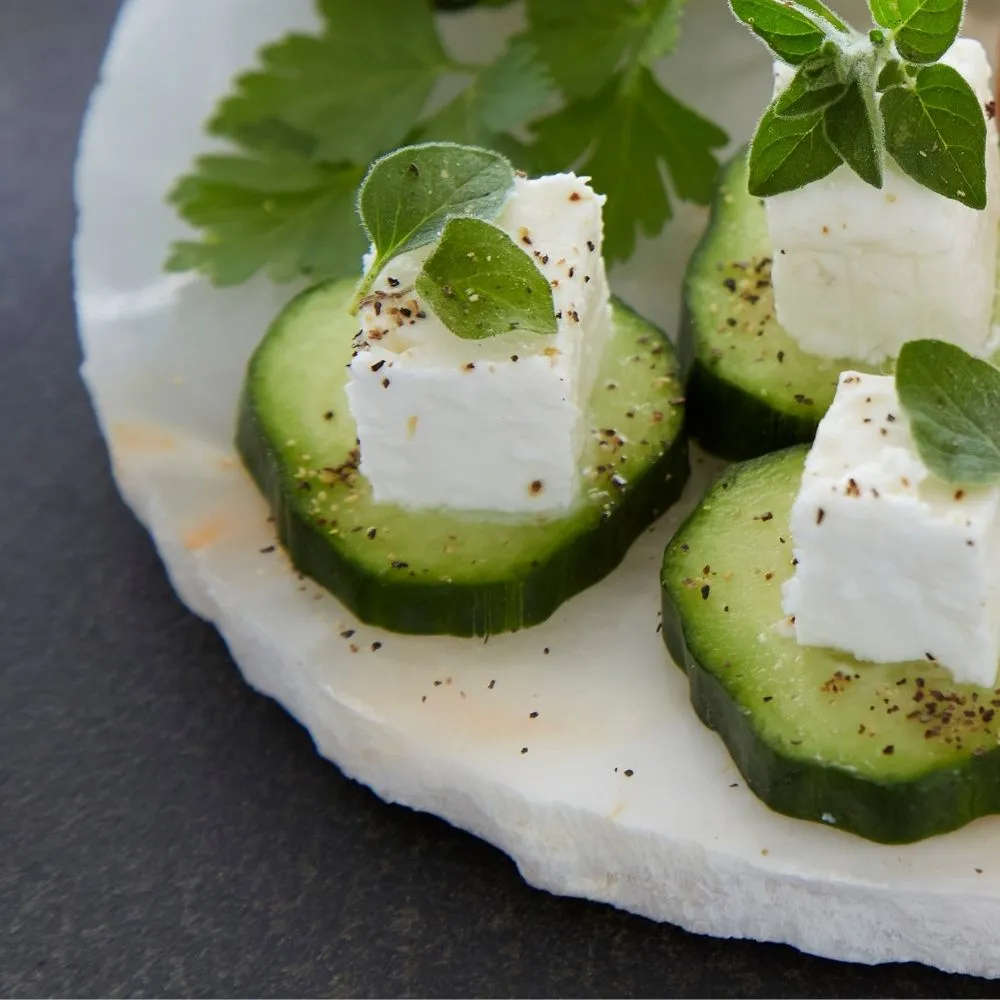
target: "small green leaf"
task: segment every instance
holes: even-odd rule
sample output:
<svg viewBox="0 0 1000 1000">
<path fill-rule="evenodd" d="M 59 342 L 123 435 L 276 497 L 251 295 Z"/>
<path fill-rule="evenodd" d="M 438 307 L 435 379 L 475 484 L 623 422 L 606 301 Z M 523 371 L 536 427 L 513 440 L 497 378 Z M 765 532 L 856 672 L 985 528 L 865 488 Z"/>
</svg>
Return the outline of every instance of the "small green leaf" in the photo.
<svg viewBox="0 0 1000 1000">
<path fill-rule="evenodd" d="M 650 25 L 638 55 L 638 60 L 642 66 L 650 66 L 663 56 L 671 53 L 675 50 L 679 40 L 681 20 L 688 0 L 649 0 L 648 7 L 650 19 Z"/>
<path fill-rule="evenodd" d="M 906 343 L 900 352 L 896 368 L 896 387 L 902 406 L 910 422 L 912 435 L 921 459 L 936 476 L 953 485 L 986 485 L 1000 482 L 1000 370 L 949 343 L 931 340 Z"/>
<path fill-rule="evenodd" d="M 526 7 L 530 38 L 546 65 L 553 80 L 568 99 L 590 98 L 597 94 L 619 68 L 624 58 L 646 39 L 649 28 L 643 9 L 631 0 L 527 0 Z"/>
<path fill-rule="evenodd" d="M 505 49 L 495 62 L 485 65 L 459 94 L 429 118 L 424 119 L 410 137 L 410 142 L 447 141 L 490 148 L 507 155 L 516 163 L 520 162 L 511 153 L 513 142 L 507 131 L 535 117 L 537 113 L 553 102 L 556 97 L 547 73 L 532 44 L 522 35 L 510 38 Z"/>
<path fill-rule="evenodd" d="M 820 0 L 797 0 L 800 7 L 805 8 L 819 15 L 839 31 L 846 32 L 850 30 L 848 24 L 845 22 L 833 11 Z"/>
<path fill-rule="evenodd" d="M 733 14 L 763 40 L 778 58 L 792 65 L 798 65 L 818 52 L 826 39 L 825 33 L 813 19 L 794 5 L 777 0 L 729 0 Z"/>
<path fill-rule="evenodd" d="M 413 0 L 379 0 L 369 3 L 352 0 L 317 0 L 324 22 L 322 32 L 316 35 L 291 34 L 261 50 L 258 68 L 237 78 L 233 92 L 220 103 L 207 127 L 213 135 L 240 140 L 278 121 L 314 137 L 316 157 L 324 161 L 366 163 L 382 151 L 398 146 L 420 115 L 436 83 L 448 67 L 448 58 L 441 45 L 430 4 Z M 390 55 L 380 58 L 373 56 L 373 39 L 405 38 L 407 43 L 394 46 Z"/>
<path fill-rule="evenodd" d="M 859 78 L 855 77 L 840 100 L 825 110 L 824 117 L 824 127 L 827 140 L 844 162 L 867 183 L 880 190 L 883 185 L 883 138 L 880 114 L 869 85 L 865 85 Z"/>
<path fill-rule="evenodd" d="M 629 87 L 617 77 L 592 99 L 573 102 L 532 126 L 537 140 L 532 147 L 534 169 L 545 172 L 562 169 L 570 162 L 580 173 L 590 176 L 596 191 L 611 195 L 604 209 L 605 238 L 604 251 L 608 261 L 628 259 L 635 248 L 637 230 L 654 237 L 673 213 L 664 183 L 662 166 L 666 166 L 679 197 L 704 204 L 712 198 L 718 167 L 713 150 L 726 144 L 728 138 L 722 130 L 663 90 L 649 68 L 638 70 Z"/>
<path fill-rule="evenodd" d="M 202 230 L 201 242 L 186 241 L 173 244 L 166 268 L 171 271 L 199 271 L 217 286 L 237 285 L 263 270 L 275 281 L 288 281 L 305 276 L 316 281 L 357 273 L 357 263 L 364 250 L 364 237 L 355 212 L 355 193 L 362 169 L 347 165 L 331 166 L 313 163 L 292 153 L 203 155 L 194 165 L 194 172 L 179 179 L 168 198 L 185 221 Z"/>
<path fill-rule="evenodd" d="M 985 210 L 987 203 L 986 172 L 986 123 L 983 109 L 968 83 L 954 68 L 941 64 L 922 68 L 911 86 L 896 86 L 889 89 L 882 98 L 881 109 L 885 124 L 886 148 L 902 170 L 925 187 L 974 209 Z"/>
<path fill-rule="evenodd" d="M 784 118 L 776 114 L 773 105 L 765 114 L 759 125 L 750 149 L 748 189 L 753 197 L 768 197 L 798 189 L 827 176 L 841 164 L 841 157 L 826 138 L 822 112 L 795 118 Z"/>
<path fill-rule="evenodd" d="M 964 13 L 965 0 L 869 0 L 872 15 L 880 25 L 893 31 L 897 50 L 903 59 L 922 64 L 933 63 L 942 57 L 958 37 Z"/>
<path fill-rule="evenodd" d="M 817 55 L 801 65 L 787 88 L 780 94 L 775 103 L 775 113 L 782 117 L 799 117 L 820 111 L 841 99 L 847 91 L 848 84 L 842 77 L 838 60 L 824 55 Z"/>
<path fill-rule="evenodd" d="M 479 218 L 451 218 L 445 227 L 439 244 L 426 262 L 416 284 L 416 291 L 428 301 L 443 323 L 457 336 L 464 339 L 483 339 L 515 330 L 525 330 L 541 334 L 553 334 L 557 329 L 551 286 L 530 257 L 504 232 L 494 225 Z"/>
<path fill-rule="evenodd" d="M 498 215 L 513 184 L 514 172 L 509 162 L 497 153 L 484 149 L 447 143 L 428 143 L 403 148 L 375 162 L 362 183 L 358 196 L 358 208 L 362 222 L 375 250 L 374 258 L 356 293 L 356 305 L 367 294 L 378 275 L 393 257 L 427 244 L 439 236 L 450 216 L 463 215 L 492 220 Z"/>
<path fill-rule="evenodd" d="M 899 0 L 868 0 L 869 9 L 876 23 L 887 29 L 893 29 L 901 23 L 901 15 L 899 11 Z"/>
<path fill-rule="evenodd" d="M 901 86 L 906 84 L 908 79 L 902 63 L 896 60 L 891 60 L 885 64 L 879 76 L 877 85 L 879 92 L 884 91 L 894 86 Z"/>
</svg>

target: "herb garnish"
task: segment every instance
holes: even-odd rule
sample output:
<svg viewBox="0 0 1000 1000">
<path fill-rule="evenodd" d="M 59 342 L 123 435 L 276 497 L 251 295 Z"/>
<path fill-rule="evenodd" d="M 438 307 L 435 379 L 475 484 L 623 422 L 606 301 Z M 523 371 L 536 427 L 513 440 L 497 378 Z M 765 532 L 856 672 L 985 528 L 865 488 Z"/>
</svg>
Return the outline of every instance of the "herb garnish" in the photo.
<svg viewBox="0 0 1000 1000">
<path fill-rule="evenodd" d="M 262 270 L 278 281 L 305 275 L 317 279 L 355 274 L 365 240 L 354 216 L 352 195 L 369 161 L 406 143 L 440 140 L 491 147 L 532 173 L 575 168 L 592 176 L 596 190 L 613 195 L 606 208 L 606 252 L 612 261 L 631 255 L 638 230 L 654 236 L 672 215 L 662 170 L 666 166 L 678 197 L 704 203 L 711 198 L 717 165 L 713 151 L 727 141 L 722 131 L 668 94 L 655 79 L 650 67 L 675 47 L 685 0 L 522 0 L 528 23 L 491 64 L 471 65 L 454 57 L 443 43 L 431 0 L 315 0 L 321 24 L 313 34 L 291 34 L 261 50 L 257 67 L 239 77 L 208 122 L 209 134 L 234 144 L 233 152 L 199 158 L 190 174 L 177 182 L 169 197 L 184 220 L 203 232 L 200 239 L 176 243 L 167 265 L 170 270 L 198 270 L 219 285 L 238 284 Z M 434 108 L 432 90 L 443 80 L 464 83 L 464 89 L 442 109 Z"/>
<path fill-rule="evenodd" d="M 896 366 L 896 386 L 901 404 L 908 417 L 916 448 L 925 465 L 939 478 L 953 485 L 988 485 L 1000 482 L 1000 371 L 987 362 L 972 356 L 953 344 L 932 340 L 907 342 L 901 349 Z"/>
<path fill-rule="evenodd" d="M 454 334 L 464 339 L 481 339 L 519 329 L 541 334 L 556 333 L 557 327 L 551 286 L 532 258 L 505 232 L 490 221 L 498 216 L 514 183 L 514 170 L 502 156 L 489 150 L 447 143 L 429 143 L 403 148 L 373 163 L 359 191 L 358 210 L 375 252 L 355 295 L 354 311 L 368 300 L 378 314 L 383 291 L 368 299 L 376 279 L 397 256 L 437 241 L 411 287 L 400 288 L 400 278 L 386 277 L 394 295 L 403 296 L 415 290 Z"/>
<path fill-rule="evenodd" d="M 498 215 L 514 182 L 514 172 L 509 162 L 499 154 L 484 149 L 447 143 L 430 143 L 405 148 L 376 161 L 369 170 L 358 192 L 358 213 L 375 252 L 367 273 L 359 284 L 354 307 L 368 294 L 375 280 L 389 262 L 399 255 L 428 244 L 440 236 L 448 219 L 454 216 L 467 216 L 490 220 Z"/>
<path fill-rule="evenodd" d="M 749 187 L 752 195 L 764 198 L 800 188 L 828 175 L 843 162 L 876 189 L 883 187 L 885 154 L 922 186 L 976 210 L 986 208 L 986 113 L 968 82 L 952 67 L 939 62 L 958 37 L 964 13 L 965 0 L 867 0 L 876 26 L 866 35 L 855 30 L 819 0 L 729 0 L 733 13 L 764 41 L 778 59 L 797 69 L 787 88 L 775 98 L 760 122 L 750 150 Z"/>
<path fill-rule="evenodd" d="M 557 328 L 551 287 L 534 262 L 506 233 L 490 223 L 476 218 L 454 218 L 447 223 L 439 243 L 416 282 L 416 291 L 429 302 L 439 317 L 454 334 L 464 339 L 481 339 L 520 328 L 540 334 L 554 334 Z"/>
</svg>

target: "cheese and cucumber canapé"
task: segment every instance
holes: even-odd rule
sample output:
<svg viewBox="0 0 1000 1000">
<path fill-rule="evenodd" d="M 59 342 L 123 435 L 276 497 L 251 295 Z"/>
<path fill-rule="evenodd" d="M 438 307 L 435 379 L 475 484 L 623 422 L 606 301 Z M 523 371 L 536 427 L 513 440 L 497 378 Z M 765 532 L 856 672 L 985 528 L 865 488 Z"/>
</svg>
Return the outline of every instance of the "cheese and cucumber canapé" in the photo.
<svg viewBox="0 0 1000 1000">
<path fill-rule="evenodd" d="M 728 454 L 751 455 L 796 438 L 815 441 L 751 459 L 724 472 L 668 545 L 662 566 L 663 632 L 670 653 L 688 674 L 692 701 L 702 721 L 719 732 L 752 790 L 774 809 L 885 842 L 907 842 L 951 830 L 1000 808 L 1000 371 L 989 362 L 997 252 L 998 164 L 995 126 L 987 122 L 990 72 L 981 46 L 956 38 L 963 11 L 962 0 L 942 0 L 928 17 L 871 0 L 878 27 L 861 37 L 820 2 L 731 1 L 787 65 L 778 66 L 777 97 L 760 124 L 749 158 L 728 168 L 712 228 L 688 275 L 689 343 L 696 357 L 689 397 L 698 396 L 695 428 L 705 442 Z"/>
<path fill-rule="evenodd" d="M 281 538 L 297 568 L 328 588 L 363 621 L 401 632 L 485 635 L 518 629 L 545 620 L 563 601 L 603 577 L 620 562 L 631 543 L 680 493 L 688 474 L 682 386 L 667 337 L 609 295 L 602 250 L 602 198 L 581 178 L 569 173 L 529 180 L 494 152 L 448 144 L 427 144 L 403 149 L 374 164 L 359 194 L 359 208 L 372 243 L 360 285 L 325 284 L 303 293 L 279 316 L 249 363 L 237 439 L 247 465 L 272 505 Z"/>
<path fill-rule="evenodd" d="M 689 675 L 692 702 L 703 721 L 719 732 L 752 790 L 774 809 L 886 842 L 907 842 L 947 831 L 1000 809 L 1000 371 L 949 343 L 917 340 L 902 347 L 895 377 L 845 372 L 810 451 L 801 445 L 733 466 L 723 474 L 667 547 L 662 570 L 664 632 L 668 649 Z"/>
<path fill-rule="evenodd" d="M 689 267 L 685 287 L 684 342 L 693 369 L 688 396 L 691 432 L 712 452 L 737 460 L 810 439 L 832 399 L 840 371 L 888 372 L 903 343 L 920 338 L 944 339 L 982 357 L 995 350 L 994 323 L 1000 214 L 1000 158 L 988 58 L 978 41 L 957 38 L 964 5 L 957 1 L 905 19 L 892 13 L 894 5 L 871 3 L 877 24 L 869 35 L 856 31 L 822 5 L 732 0 L 733 10 L 770 46 L 776 58 L 774 100 L 763 117 L 747 155 L 741 153 L 723 172 L 711 224 Z"/>
</svg>

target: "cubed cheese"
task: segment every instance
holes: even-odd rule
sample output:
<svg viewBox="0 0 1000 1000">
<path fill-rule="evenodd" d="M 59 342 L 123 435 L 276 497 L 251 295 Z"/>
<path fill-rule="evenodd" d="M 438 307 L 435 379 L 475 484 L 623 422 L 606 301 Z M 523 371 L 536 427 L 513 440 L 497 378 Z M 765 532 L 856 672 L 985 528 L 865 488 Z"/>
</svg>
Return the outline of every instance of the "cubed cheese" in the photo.
<svg viewBox="0 0 1000 1000">
<path fill-rule="evenodd" d="M 929 337 L 948 340 L 978 355 L 987 351 L 996 285 L 998 233 L 1000 218 L 1000 159 L 996 122 L 988 121 L 987 157 L 989 206 L 978 212 L 921 187 L 887 159 L 884 189 L 870 187 L 844 165 L 823 180 L 766 200 L 767 217 L 774 257 L 772 276 L 778 320 L 804 350 L 818 356 L 861 359 L 872 364 L 896 355 L 905 341 Z M 943 58 L 966 78 L 984 104 L 992 99 L 991 72 L 984 48 L 977 42 L 961 38 Z M 776 91 L 780 91 L 792 77 L 790 67 L 776 65 Z"/>
<path fill-rule="evenodd" d="M 891 377 L 845 373 L 841 377 L 835 400 L 820 425 L 792 511 L 791 525 L 796 571 L 784 588 L 784 612 L 791 617 L 800 644 L 842 649 L 862 660 L 882 663 L 933 659 L 948 668 L 957 680 L 993 687 L 1000 658 L 1000 487 L 957 490 L 932 475 L 918 456 Z"/>
<path fill-rule="evenodd" d="M 360 443 L 361 471 L 371 484 L 375 500 L 415 508 L 441 507 L 514 513 L 559 511 L 569 508 L 577 497 L 581 479 L 579 461 L 586 434 L 585 412 L 610 329 L 609 293 L 601 250 L 603 196 L 596 195 L 583 178 L 565 173 L 532 180 L 518 177 L 497 223 L 523 248 L 551 283 L 558 326 L 556 335 L 505 333 L 479 341 L 463 340 L 452 334 L 411 288 L 431 246 L 393 260 L 375 284 L 376 296 L 362 309 L 358 349 L 351 365 L 347 392 Z"/>
</svg>

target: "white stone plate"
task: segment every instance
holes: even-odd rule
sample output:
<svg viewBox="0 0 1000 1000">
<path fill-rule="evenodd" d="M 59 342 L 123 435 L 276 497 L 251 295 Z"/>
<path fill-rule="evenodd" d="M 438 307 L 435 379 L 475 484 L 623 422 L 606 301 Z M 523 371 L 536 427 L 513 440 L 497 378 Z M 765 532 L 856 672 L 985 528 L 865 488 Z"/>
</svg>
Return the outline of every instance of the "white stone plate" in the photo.
<svg viewBox="0 0 1000 1000">
<path fill-rule="evenodd" d="M 200 125 L 234 72 L 250 64 L 257 46 L 286 30 L 314 23 L 309 0 L 130 0 L 120 17 L 85 127 L 76 182 L 80 219 L 75 261 L 84 369 L 123 495 L 154 537 L 174 586 L 193 611 L 216 624 L 249 683 L 280 702 L 311 731 L 320 752 L 385 799 L 434 813 L 504 849 L 534 886 L 602 901 L 697 932 L 783 942 L 818 955 L 862 962 L 917 960 L 947 970 L 1000 976 L 1000 818 L 982 820 L 958 832 L 905 848 L 878 846 L 840 832 L 774 815 L 746 789 L 718 738 L 700 725 L 689 706 L 686 680 L 668 660 L 657 632 L 657 565 L 676 514 L 641 539 L 616 574 L 567 604 L 544 626 L 489 641 L 391 636 L 359 625 L 332 598 L 297 578 L 281 552 L 260 553 L 273 539 L 264 504 L 234 455 L 231 440 L 237 393 L 246 358 L 291 290 L 259 282 L 226 293 L 161 270 L 168 242 L 184 233 L 162 196 L 195 153 L 209 147 Z M 769 89 L 768 65 L 762 49 L 731 23 L 722 0 L 696 0 L 688 11 L 684 48 L 666 69 L 674 89 L 745 138 Z M 688 209 L 615 280 L 618 292 L 667 328 L 675 325 L 680 270 L 704 219 L 704 211 Z M 493 12 L 456 18 L 453 37 L 469 51 L 490 46 L 511 15 Z M 982 0 L 971 30 L 992 37 L 1000 20 L 991 0 Z M 356 627 L 356 655 L 338 633 Z"/>
</svg>

